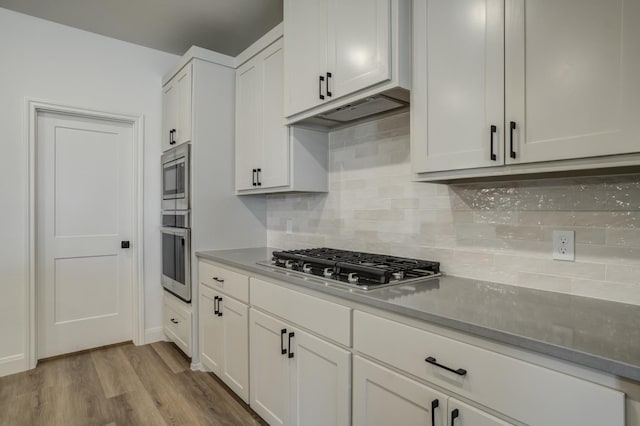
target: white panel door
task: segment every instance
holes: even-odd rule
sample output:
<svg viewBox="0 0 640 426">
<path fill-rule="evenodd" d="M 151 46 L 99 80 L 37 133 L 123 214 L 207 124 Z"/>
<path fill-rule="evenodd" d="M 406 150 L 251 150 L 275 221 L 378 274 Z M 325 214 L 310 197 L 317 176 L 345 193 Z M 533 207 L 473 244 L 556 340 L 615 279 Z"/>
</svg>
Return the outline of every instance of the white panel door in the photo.
<svg viewBox="0 0 640 426">
<path fill-rule="evenodd" d="M 256 188 L 256 169 L 262 156 L 262 62 L 258 60 L 252 60 L 236 70 L 236 190 L 247 190 Z"/>
<path fill-rule="evenodd" d="M 200 328 L 199 332 L 200 342 L 201 359 L 202 363 L 218 376 L 221 375 L 223 360 L 223 321 L 217 314 L 218 299 L 220 294 L 209 289 L 209 288 L 201 286 L 199 298 L 199 320 Z"/>
<path fill-rule="evenodd" d="M 329 99 L 346 95 L 387 80 L 391 77 L 390 57 L 391 27 L 391 0 L 328 0 L 328 37 L 327 70 L 331 75 L 327 80 L 327 95 Z"/>
<path fill-rule="evenodd" d="M 232 390 L 246 402 L 249 403 L 249 310 L 248 306 L 233 299 L 225 295 L 220 294 L 219 297 L 218 307 L 223 326 L 222 340 L 217 343 L 222 348 L 223 354 L 223 362 L 221 378 Z"/>
<path fill-rule="evenodd" d="M 447 425 L 456 426 L 511 426 L 512 424 L 504 421 L 476 408 L 470 406 L 459 401 L 454 398 L 449 398 L 448 402 L 447 417 Z"/>
<path fill-rule="evenodd" d="M 175 76 L 177 91 L 177 116 L 176 120 L 177 124 L 174 140 L 177 141 L 175 145 L 191 141 L 192 137 L 192 64 L 188 64 Z"/>
<path fill-rule="evenodd" d="M 284 0 L 284 13 L 285 75 L 285 116 L 289 117 L 323 103 L 326 99 L 327 45 L 327 0 Z"/>
<path fill-rule="evenodd" d="M 640 53 L 640 0 L 634 0 L 506 0 L 506 119 L 508 124 L 514 123 L 514 151 L 516 158 L 507 157 L 507 163 L 523 163 L 600 156 L 640 151 Z"/>
<path fill-rule="evenodd" d="M 262 116 L 262 136 L 263 146 L 260 179 L 262 188 L 271 188 L 289 185 L 290 167 L 288 129 L 284 124 L 283 113 L 284 58 L 283 43 L 281 39 L 262 52 L 262 79 L 263 93 Z"/>
<path fill-rule="evenodd" d="M 250 358 L 251 408 L 272 426 L 289 424 L 289 378 L 288 335 L 293 330 L 284 323 L 250 308 L 250 337 L 251 347 Z"/>
<path fill-rule="evenodd" d="M 130 240 L 132 236 L 133 212 L 133 132 L 130 125 L 84 118 L 44 113 L 38 115 L 37 144 L 37 291 L 38 301 L 37 356 L 42 358 L 129 340 L 132 336 L 131 317 L 132 252 L 121 248 L 121 240 Z"/>
<path fill-rule="evenodd" d="M 427 172 L 497 166 L 504 164 L 504 0 L 429 0 L 414 2 L 414 81 L 412 97 L 412 157 L 414 171 L 418 173 Z"/>
<path fill-rule="evenodd" d="M 360 357 L 356 356 L 354 360 L 353 389 L 353 426 L 386 426 L 390 425 L 415 426 L 444 426 L 447 415 L 447 396 L 424 385 Z"/>
<path fill-rule="evenodd" d="M 299 330 L 294 330 L 295 334 L 292 338 L 291 353 L 292 358 L 290 382 L 291 402 L 291 425 L 304 426 L 346 426 L 350 424 L 350 411 L 351 401 L 350 383 L 351 375 L 351 353 L 325 341 Z"/>
<path fill-rule="evenodd" d="M 162 99 L 163 113 L 163 118 L 162 125 L 163 123 L 162 142 L 162 150 L 164 151 L 173 147 L 172 141 L 174 140 L 174 131 L 177 127 L 178 105 L 178 90 L 173 80 L 163 87 L 163 95 Z"/>
</svg>

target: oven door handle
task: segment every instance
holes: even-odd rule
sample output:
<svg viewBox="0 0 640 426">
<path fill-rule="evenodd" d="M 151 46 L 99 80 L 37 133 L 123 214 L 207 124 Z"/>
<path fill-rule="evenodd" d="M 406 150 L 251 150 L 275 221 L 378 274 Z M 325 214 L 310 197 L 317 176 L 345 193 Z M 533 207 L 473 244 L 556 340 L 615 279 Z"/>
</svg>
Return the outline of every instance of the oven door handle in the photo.
<svg viewBox="0 0 640 426">
<path fill-rule="evenodd" d="M 162 233 L 174 235 L 184 237 L 182 238 L 187 238 L 189 237 L 190 229 L 186 228 L 163 227 L 162 227 L 161 226 L 160 230 Z"/>
</svg>

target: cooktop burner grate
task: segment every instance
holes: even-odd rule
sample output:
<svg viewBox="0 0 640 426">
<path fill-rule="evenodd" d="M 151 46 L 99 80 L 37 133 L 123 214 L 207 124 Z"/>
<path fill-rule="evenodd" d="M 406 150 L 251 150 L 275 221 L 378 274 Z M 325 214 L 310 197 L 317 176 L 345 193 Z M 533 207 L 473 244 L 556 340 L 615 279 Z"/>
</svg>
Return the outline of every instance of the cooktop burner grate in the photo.
<svg viewBox="0 0 640 426">
<path fill-rule="evenodd" d="M 378 254 L 350 251 L 328 248 L 309 249 L 278 251 L 274 251 L 270 265 L 296 272 L 323 277 L 325 279 L 351 285 L 365 290 L 382 286 L 405 283 L 411 281 L 440 275 L 439 263 L 437 262 Z"/>
</svg>

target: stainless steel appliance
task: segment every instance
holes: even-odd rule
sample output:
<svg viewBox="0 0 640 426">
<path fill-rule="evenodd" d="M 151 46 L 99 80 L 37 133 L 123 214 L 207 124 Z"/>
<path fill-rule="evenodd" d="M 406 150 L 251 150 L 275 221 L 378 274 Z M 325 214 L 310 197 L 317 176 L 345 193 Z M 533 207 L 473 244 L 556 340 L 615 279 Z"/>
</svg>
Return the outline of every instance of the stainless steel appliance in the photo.
<svg viewBox="0 0 640 426">
<path fill-rule="evenodd" d="M 162 155 L 162 210 L 186 210 L 190 209 L 190 184 L 189 180 L 190 172 L 190 146 L 185 144 L 169 150 Z"/>
<path fill-rule="evenodd" d="M 441 275 L 439 262 L 368 253 L 326 248 L 281 251 L 273 251 L 271 261 L 259 262 L 260 265 L 273 267 L 277 270 L 314 279 L 321 282 L 338 284 L 366 291 L 395 285 L 404 284 L 436 277 Z"/>
<path fill-rule="evenodd" d="M 162 213 L 162 223 L 161 232 L 162 240 L 161 244 L 162 252 L 162 272 L 161 281 L 164 288 L 186 302 L 191 302 L 191 252 L 190 229 L 190 212 L 186 211 L 170 211 Z"/>
</svg>

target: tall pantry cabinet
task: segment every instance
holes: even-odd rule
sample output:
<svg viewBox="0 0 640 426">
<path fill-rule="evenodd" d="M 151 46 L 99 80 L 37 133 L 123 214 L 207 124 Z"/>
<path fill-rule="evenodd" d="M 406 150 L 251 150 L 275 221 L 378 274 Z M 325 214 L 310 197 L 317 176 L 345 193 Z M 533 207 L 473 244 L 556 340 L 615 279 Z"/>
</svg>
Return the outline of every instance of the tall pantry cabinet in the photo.
<svg viewBox="0 0 640 426">
<path fill-rule="evenodd" d="M 191 147 L 191 270 L 192 302 L 188 304 L 175 300 L 181 307 L 189 323 L 188 355 L 192 356 L 193 365 L 199 365 L 198 331 L 199 271 L 195 252 L 205 250 L 228 249 L 266 245 L 266 199 L 254 197 L 241 199 L 235 195 L 235 175 L 234 171 L 235 149 L 235 63 L 233 58 L 193 46 L 183 57 L 180 62 L 163 80 L 163 105 L 164 117 L 168 121 L 164 123 L 163 148 L 171 148 L 182 143 L 189 143 Z M 172 325 L 164 321 L 165 329 L 170 330 Z M 168 133 L 175 128 L 174 135 Z"/>
</svg>

